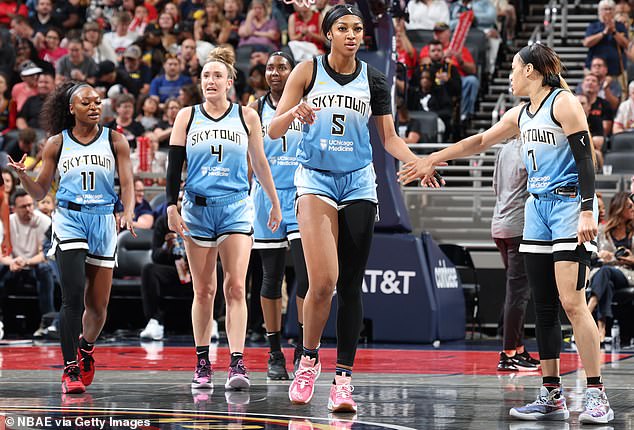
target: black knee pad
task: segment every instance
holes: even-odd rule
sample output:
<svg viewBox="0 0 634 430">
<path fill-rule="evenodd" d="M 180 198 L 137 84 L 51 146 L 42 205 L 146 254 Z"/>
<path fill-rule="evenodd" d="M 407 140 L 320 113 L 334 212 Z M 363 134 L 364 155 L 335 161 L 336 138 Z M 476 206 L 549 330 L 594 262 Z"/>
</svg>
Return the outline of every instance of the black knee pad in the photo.
<svg viewBox="0 0 634 430">
<path fill-rule="evenodd" d="M 276 300 L 282 298 L 281 289 L 284 273 L 285 264 L 286 248 L 279 248 L 277 249 L 267 249 L 259 250 L 259 254 L 262 262 L 262 285 L 261 287 L 260 296 L 267 299 Z"/>
<path fill-rule="evenodd" d="M 301 239 L 294 239 L 290 241 L 290 249 L 292 257 L 297 287 L 296 296 L 304 300 L 309 288 L 308 277 Z"/>
<path fill-rule="evenodd" d="M 587 251 L 584 245 L 577 245 L 574 251 L 556 251 L 553 255 L 554 261 L 561 261 L 578 262 L 578 272 L 576 290 L 581 290 L 587 287 L 588 281 L 586 278 L 586 268 L 591 267 L 591 252 Z"/>
</svg>

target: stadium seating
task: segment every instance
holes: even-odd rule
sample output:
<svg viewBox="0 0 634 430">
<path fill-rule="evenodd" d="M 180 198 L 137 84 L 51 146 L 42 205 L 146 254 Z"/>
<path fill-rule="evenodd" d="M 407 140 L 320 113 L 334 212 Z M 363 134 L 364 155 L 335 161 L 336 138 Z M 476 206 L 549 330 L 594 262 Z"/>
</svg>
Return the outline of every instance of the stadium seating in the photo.
<svg viewBox="0 0 634 430">
<path fill-rule="evenodd" d="M 605 155 L 604 165 L 612 165 L 612 174 L 634 174 L 634 153 L 631 151 L 611 151 Z"/>
<path fill-rule="evenodd" d="M 611 139 L 611 151 L 621 151 L 628 152 L 634 150 L 634 132 L 624 132 L 622 133 L 614 134 Z"/>
</svg>

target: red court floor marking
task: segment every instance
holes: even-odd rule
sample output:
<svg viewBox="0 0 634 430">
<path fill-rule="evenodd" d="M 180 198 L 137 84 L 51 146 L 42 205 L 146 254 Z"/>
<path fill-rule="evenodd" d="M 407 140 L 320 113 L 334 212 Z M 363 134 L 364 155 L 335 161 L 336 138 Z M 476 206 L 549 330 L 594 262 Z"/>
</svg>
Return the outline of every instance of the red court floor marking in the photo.
<svg viewBox="0 0 634 430">
<path fill-rule="evenodd" d="M 366 373 L 440 375 L 454 374 L 465 375 L 495 375 L 499 353 L 492 351 L 413 350 L 385 349 L 360 349 L 357 353 L 354 368 L 356 372 Z M 195 353 L 192 347 L 163 347 L 158 344 L 151 344 L 152 348 L 121 346 L 97 346 L 95 356 L 98 370 L 109 370 L 132 371 L 140 369 L 147 371 L 192 371 L 195 365 Z M 0 370 L 43 370 L 61 368 L 61 352 L 58 346 L 16 346 L 0 348 Z M 265 372 L 268 355 L 268 348 L 247 348 L 245 352 L 245 362 L 249 370 L 257 372 Z M 561 373 L 565 374 L 581 368 L 581 363 L 576 353 L 561 353 Z M 211 348 L 210 358 L 217 368 L 221 369 L 228 365 L 229 359 L 228 347 Z M 322 348 L 320 352 L 320 360 L 325 370 L 334 370 L 336 352 L 335 348 Z M 628 357 L 631 354 L 602 354 L 605 363 Z M 285 349 L 288 369 L 292 367 L 293 349 Z"/>
</svg>

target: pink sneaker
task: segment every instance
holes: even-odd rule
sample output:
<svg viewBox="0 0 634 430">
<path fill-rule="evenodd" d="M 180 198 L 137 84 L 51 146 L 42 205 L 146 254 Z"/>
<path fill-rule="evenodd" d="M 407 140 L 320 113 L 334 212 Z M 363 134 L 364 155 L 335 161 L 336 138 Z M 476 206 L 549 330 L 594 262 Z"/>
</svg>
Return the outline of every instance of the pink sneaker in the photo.
<svg viewBox="0 0 634 430">
<path fill-rule="evenodd" d="M 314 430 L 314 427 L 310 420 L 305 419 L 303 420 L 293 420 L 289 421 L 288 426 L 288 430 Z"/>
<path fill-rule="evenodd" d="M 301 358 L 299 367 L 295 374 L 295 378 L 289 387 L 289 398 L 293 404 L 305 404 L 309 403 L 313 396 L 315 383 L 320 374 L 321 368 L 321 363 L 315 364 L 316 359 L 311 359 L 306 356 L 302 356 Z"/>
<path fill-rule="evenodd" d="M 335 384 L 331 386 L 330 396 L 328 402 L 328 409 L 332 412 L 357 412 L 357 406 L 352 397 L 352 393 L 355 389 L 351 384 L 351 377 L 336 375 L 335 378 Z"/>
</svg>

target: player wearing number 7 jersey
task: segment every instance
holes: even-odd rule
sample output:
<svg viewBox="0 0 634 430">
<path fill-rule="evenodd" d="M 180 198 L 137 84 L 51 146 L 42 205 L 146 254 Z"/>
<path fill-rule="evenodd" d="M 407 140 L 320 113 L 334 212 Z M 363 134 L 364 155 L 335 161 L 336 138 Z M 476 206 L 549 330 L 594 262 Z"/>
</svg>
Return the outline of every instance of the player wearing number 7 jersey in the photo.
<svg viewBox="0 0 634 430">
<path fill-rule="evenodd" d="M 248 194 L 247 153 L 253 168 L 271 203 L 267 228 L 275 231 L 281 221 L 281 209 L 262 143 L 261 123 L 255 110 L 229 102 L 226 97 L 235 77 L 233 52 L 224 48 L 215 48 L 210 54 L 201 71 L 201 87 L 205 100 L 202 104 L 181 109 L 176 118 L 170 140 L 169 162 L 167 175 L 168 227 L 183 237 L 192 276 L 194 295 L 192 307 L 192 321 L 197 358 L 196 369 L 191 385 L 195 389 L 212 389 L 212 372 L 209 358 L 213 305 L 216 289 L 216 262 L 219 254 L 224 272 L 224 290 L 227 309 L 226 327 L 231 357 L 225 389 L 249 388 L 250 382 L 243 360 L 247 315 L 245 295 L 245 282 L 252 241 L 254 211 L 252 200 Z M 178 211 L 177 205 L 182 169 L 187 159 L 187 175 L 181 215 Z"/>
<path fill-rule="evenodd" d="M 94 345 L 105 323 L 111 285 L 117 239 L 114 211 L 114 205 L 118 198 L 115 188 L 115 171 L 119 174 L 124 212 L 120 225 L 132 230 L 134 202 L 133 185 L 128 143 L 121 134 L 99 125 L 101 117 L 101 97 L 91 86 L 84 83 L 69 82 L 61 85 L 45 101 L 42 114 L 51 136 L 43 151 L 43 166 L 36 180 L 25 173 L 24 159 L 18 161 L 10 160 L 9 165 L 17 171 L 25 190 L 37 200 L 45 198 L 57 170 L 60 176 L 57 194 L 58 207 L 53 216 L 53 252 L 60 270 L 62 291 L 62 303 L 60 315 L 60 338 L 64 363 L 62 393 L 82 393 L 93 381 L 95 366 L 93 357 Z"/>
<path fill-rule="evenodd" d="M 352 397 L 351 377 L 362 320 L 361 286 L 370 248 L 377 208 L 377 197 L 368 124 L 370 115 L 374 116 L 378 131 L 386 150 L 404 163 L 417 158 L 396 134 L 391 109 L 390 91 L 382 74 L 355 57 L 365 33 L 360 10 L 350 5 L 336 5 L 325 15 L 321 29 L 331 44 L 331 53 L 302 63 L 291 73 L 269 129 L 269 136 L 273 139 L 283 136 L 296 118 L 304 123 L 304 134 L 297 153 L 299 164 L 295 177 L 298 198 L 296 210 L 309 278 L 309 287 L 304 304 L 304 325 L 303 354 L 294 380 L 289 389 L 289 398 L 293 403 L 304 404 L 311 400 L 321 367 L 318 355 L 321 335 L 329 314 L 333 292 L 337 287 L 337 353 L 336 372 L 328 404 L 330 411 L 356 411 L 356 405 Z"/>
<path fill-rule="evenodd" d="M 579 417 L 580 422 L 606 423 L 614 419 L 602 382 L 598 331 L 586 304 L 584 291 L 590 263 L 591 252 L 596 250 L 597 218 L 594 177 L 593 151 L 584 110 L 562 79 L 560 59 L 552 49 L 540 44 L 533 44 L 522 49 L 513 59 L 511 81 L 513 95 L 530 97 L 530 102 L 510 109 L 500 121 L 487 131 L 465 139 L 423 160 L 405 166 L 399 174 L 405 183 L 411 179 L 413 169 L 425 171 L 424 185 L 437 186 L 432 176 L 435 164 L 481 152 L 493 145 L 520 134 L 528 178 L 527 188 L 530 194 L 525 207 L 525 224 L 520 252 L 524 252 L 528 279 L 533 295 L 536 314 L 536 332 L 543 376 L 543 385 L 536 401 L 525 406 L 510 409 L 510 415 L 518 419 L 531 420 L 565 420 L 570 416 L 561 387 L 559 361 L 562 339 L 558 312 L 561 303 L 572 325 L 579 353 L 587 378 L 585 410 Z"/>
</svg>

